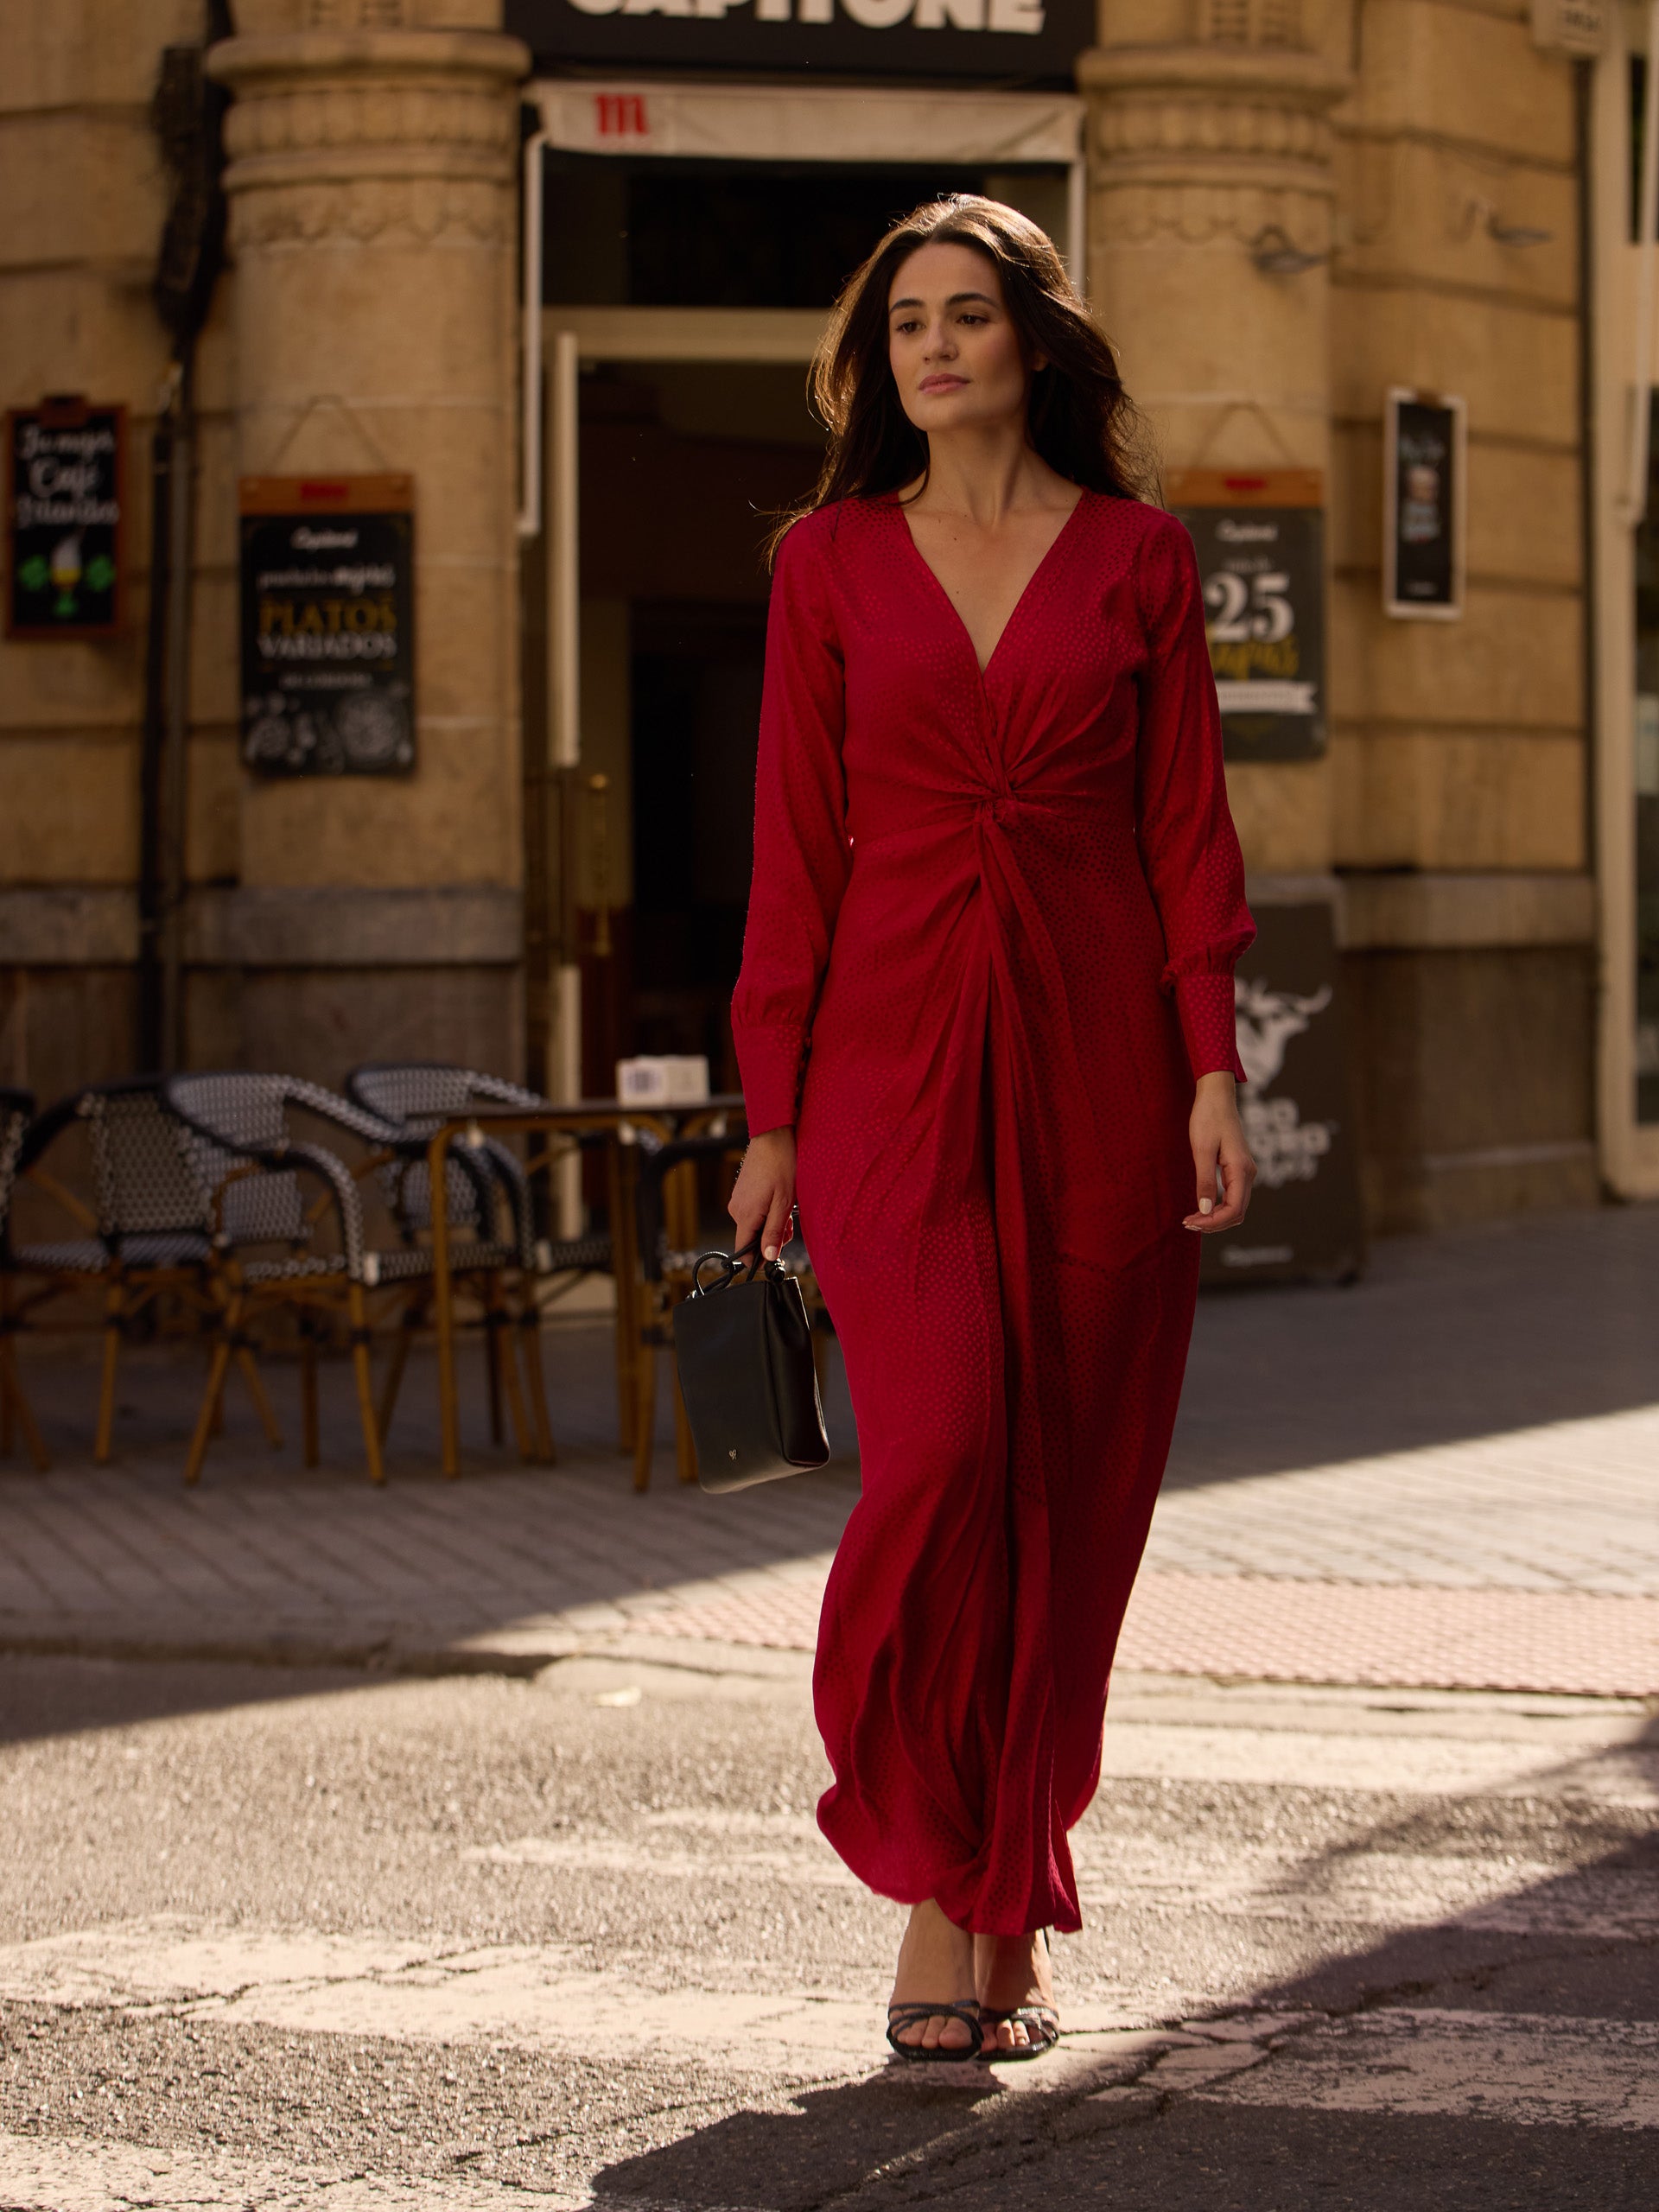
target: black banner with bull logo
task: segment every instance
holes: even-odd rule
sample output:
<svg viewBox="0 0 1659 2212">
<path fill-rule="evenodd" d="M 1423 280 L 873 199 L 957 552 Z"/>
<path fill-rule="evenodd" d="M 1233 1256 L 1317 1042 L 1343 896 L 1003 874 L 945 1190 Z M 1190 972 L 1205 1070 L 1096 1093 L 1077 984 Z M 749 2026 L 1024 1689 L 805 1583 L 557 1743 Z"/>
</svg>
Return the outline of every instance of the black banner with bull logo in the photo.
<svg viewBox="0 0 1659 2212">
<path fill-rule="evenodd" d="M 1363 1244 L 1354 1127 L 1349 1091 L 1332 911 L 1323 900 L 1256 909 L 1257 940 L 1240 962 L 1234 979 L 1237 1044 L 1247 1079 L 1239 1092 L 1240 1110 L 1259 1172 L 1249 1211 L 1240 1229 L 1203 1239 L 1202 1281 L 1353 1280 L 1362 1268 Z"/>
</svg>

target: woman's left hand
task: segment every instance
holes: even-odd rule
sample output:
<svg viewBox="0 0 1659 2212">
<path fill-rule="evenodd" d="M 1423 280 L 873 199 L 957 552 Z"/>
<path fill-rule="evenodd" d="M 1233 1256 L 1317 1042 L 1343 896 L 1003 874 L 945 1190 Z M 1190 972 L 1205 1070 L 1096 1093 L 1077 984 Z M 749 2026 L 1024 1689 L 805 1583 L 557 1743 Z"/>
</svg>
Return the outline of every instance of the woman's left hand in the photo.
<svg viewBox="0 0 1659 2212">
<path fill-rule="evenodd" d="M 1197 1182 L 1198 1211 L 1184 1218 L 1185 1227 L 1205 1234 L 1229 1229 L 1243 1221 L 1257 1169 L 1245 1138 L 1237 1108 L 1235 1080 L 1230 1072 L 1219 1071 L 1198 1078 L 1189 1127 Z"/>
</svg>

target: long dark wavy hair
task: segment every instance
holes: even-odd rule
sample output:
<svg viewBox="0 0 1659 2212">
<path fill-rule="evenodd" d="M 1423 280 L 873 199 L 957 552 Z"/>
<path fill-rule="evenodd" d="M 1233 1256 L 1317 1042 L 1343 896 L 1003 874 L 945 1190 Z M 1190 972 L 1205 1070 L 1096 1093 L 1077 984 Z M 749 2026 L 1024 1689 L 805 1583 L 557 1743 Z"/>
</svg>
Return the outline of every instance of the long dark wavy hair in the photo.
<svg viewBox="0 0 1659 2212">
<path fill-rule="evenodd" d="M 888 298 L 898 268 L 918 248 L 933 243 L 957 243 L 985 254 L 999 271 L 1007 308 L 1027 359 L 1043 355 L 1048 365 L 1032 379 L 1027 433 L 1032 448 L 1059 474 L 1090 491 L 1135 499 L 1154 496 L 1157 478 L 1142 421 L 1124 388 L 1111 344 L 1090 318 L 1052 240 L 1035 223 L 1005 204 L 973 194 L 952 194 L 922 204 L 893 227 L 842 290 L 811 365 L 808 399 L 830 435 L 820 478 L 810 499 L 779 517 L 766 549 L 771 557 L 794 521 L 838 499 L 887 496 L 928 474 L 929 442 L 906 416 L 888 359 Z"/>
</svg>

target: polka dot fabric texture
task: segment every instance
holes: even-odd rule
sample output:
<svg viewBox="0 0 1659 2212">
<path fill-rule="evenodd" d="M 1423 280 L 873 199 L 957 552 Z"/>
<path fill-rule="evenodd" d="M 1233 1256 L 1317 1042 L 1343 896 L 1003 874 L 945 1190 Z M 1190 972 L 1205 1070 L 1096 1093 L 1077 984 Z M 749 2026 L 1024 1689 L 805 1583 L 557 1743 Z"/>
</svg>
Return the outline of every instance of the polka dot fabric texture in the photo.
<svg viewBox="0 0 1659 2212">
<path fill-rule="evenodd" d="M 817 1713 L 836 1779 L 818 1810 L 828 1839 L 870 1887 L 906 1903 L 934 1897 L 959 1924 L 1001 1935 L 1081 1925 L 1066 1835 L 1095 1791 L 1109 1667 L 1168 1449 L 1192 1319 L 1198 1240 L 1179 1225 L 1196 1198 L 1186 1130 L 1195 1076 L 1236 1064 L 1231 967 L 1253 935 L 1223 774 L 1219 725 L 1192 543 L 1178 522 L 1140 503 L 1085 493 L 1039 568 L 982 673 L 967 632 L 893 501 L 853 501 L 813 513 L 784 541 L 772 590 L 758 784 L 754 879 L 734 1024 L 752 1131 L 797 1124 L 801 1223 L 847 1357 L 864 1479 L 826 1591 L 816 1668 Z"/>
</svg>

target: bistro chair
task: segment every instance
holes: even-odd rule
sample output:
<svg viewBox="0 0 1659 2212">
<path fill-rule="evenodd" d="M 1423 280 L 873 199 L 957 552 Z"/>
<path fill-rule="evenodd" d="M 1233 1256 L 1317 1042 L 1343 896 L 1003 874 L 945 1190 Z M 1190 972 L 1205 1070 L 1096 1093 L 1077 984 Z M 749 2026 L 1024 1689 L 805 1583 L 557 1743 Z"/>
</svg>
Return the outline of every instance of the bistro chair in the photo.
<svg viewBox="0 0 1659 2212">
<path fill-rule="evenodd" d="M 403 1153 L 412 1159 L 417 1148 L 400 1130 L 317 1084 L 278 1074 L 213 1073 L 172 1077 L 166 1084 L 167 1100 L 183 1124 L 187 1149 L 207 1192 L 221 1325 L 185 1471 L 187 1484 L 198 1481 L 215 1423 L 231 1356 L 257 1320 L 284 1310 L 293 1312 L 300 1333 L 304 1461 L 314 1466 L 320 1458 L 316 1371 L 317 1342 L 340 1319 L 346 1325 L 369 1477 L 377 1485 L 385 1480 L 378 1420 L 372 1387 L 368 1296 L 379 1288 L 421 1289 L 431 1265 L 429 1253 L 408 1246 L 377 1250 L 366 1240 L 359 1182 Z M 294 1118 L 308 1117 L 356 1137 L 372 1150 L 353 1170 L 330 1149 L 293 1135 Z M 338 1243 L 327 1246 L 318 1232 L 331 1218 Z M 318 1185 L 318 1195 L 308 1204 L 306 1184 Z"/>
<path fill-rule="evenodd" d="M 45 1472 L 52 1464 L 22 1384 L 16 1361 L 14 1341 L 17 1323 L 12 1309 L 9 1232 L 10 1205 L 26 1135 L 34 1113 L 33 1094 L 12 1089 L 0 1089 L 0 1456 L 10 1456 L 14 1421 L 21 1430 L 37 1471 Z"/>
<path fill-rule="evenodd" d="M 556 1241 L 536 1236 L 531 1175 L 553 1157 L 551 1146 L 526 1164 L 505 1143 L 480 1130 L 475 1141 L 452 1147 L 445 1161 L 449 1225 L 484 1238 L 480 1220 L 492 1186 L 505 1211 L 512 1243 L 499 1247 L 487 1273 L 505 1273 L 515 1287 L 514 1309 L 539 1459 L 549 1465 L 555 1458 L 542 1357 L 540 1330 L 543 1307 L 584 1274 L 613 1268 L 613 1239 L 602 1234 Z M 425 1144 L 440 1124 L 483 1106 L 507 1107 L 525 1114 L 556 1111 L 550 1100 L 505 1080 L 451 1063 L 364 1064 L 346 1076 L 346 1093 L 359 1105 Z M 424 1157 L 388 1173 L 390 1198 L 405 1237 L 412 1243 L 430 1234 L 431 1210 L 429 1170 Z M 517 1415 L 512 1349 L 494 1343 L 508 1317 L 491 1284 L 485 1297 L 493 1433 L 499 1440 L 500 1377 L 505 1375 Z M 407 1351 L 406 1334 L 394 1356 L 399 1377 Z M 619 1312 L 626 1296 L 619 1276 Z M 461 1271 L 452 1261 L 452 1278 Z"/>
<path fill-rule="evenodd" d="M 87 1087 L 47 1110 L 28 1130 L 19 1163 L 21 1174 L 48 1194 L 84 1233 L 79 1237 L 12 1247 L 6 1263 L 12 1273 L 34 1278 L 36 1287 L 20 1309 L 25 1314 L 66 1294 L 99 1296 L 103 1317 L 103 1355 L 94 1444 L 95 1462 L 105 1465 L 111 1454 L 120 1348 L 135 1324 L 160 1299 L 169 1296 L 216 1325 L 220 1308 L 215 1288 L 209 1191 L 199 1179 L 181 1125 L 167 1103 L 160 1077 L 137 1077 Z M 77 1127 L 84 1131 L 90 1148 L 95 1205 L 90 1209 L 45 1163 L 52 1147 Z M 270 1444 L 280 1446 L 281 1434 L 247 1342 L 234 1343 L 232 1351 Z"/>
</svg>

